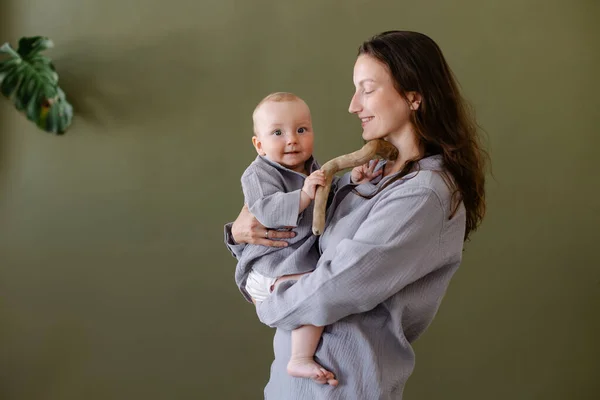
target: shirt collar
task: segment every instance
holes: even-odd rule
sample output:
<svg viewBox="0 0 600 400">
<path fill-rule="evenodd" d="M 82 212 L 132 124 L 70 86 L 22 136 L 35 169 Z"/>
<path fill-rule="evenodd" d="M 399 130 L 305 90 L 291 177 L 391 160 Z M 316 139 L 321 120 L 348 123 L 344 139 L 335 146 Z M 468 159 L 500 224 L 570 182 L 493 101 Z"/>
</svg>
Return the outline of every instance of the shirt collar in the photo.
<svg viewBox="0 0 600 400">
<path fill-rule="evenodd" d="M 418 168 L 401 178 L 401 180 L 408 180 L 413 178 L 417 175 L 419 171 L 443 171 L 443 156 L 438 154 L 426 157 L 422 159 L 418 162 Z M 366 196 L 374 194 L 385 181 L 392 179 L 400 173 L 400 172 L 387 176 L 383 179 L 381 175 L 377 177 L 370 182 L 364 183 L 356 186 L 355 189 L 359 194 Z M 375 169 L 375 171 L 382 169 L 387 162 L 387 160 L 381 160 Z"/>
<path fill-rule="evenodd" d="M 260 159 L 278 169 L 283 171 L 287 171 L 291 173 L 295 173 L 304 176 L 304 175 L 285 167 L 280 164 L 269 159 L 268 157 L 259 155 L 256 159 Z M 309 175 L 321 167 L 312 155 L 306 162 L 308 173 Z"/>
</svg>

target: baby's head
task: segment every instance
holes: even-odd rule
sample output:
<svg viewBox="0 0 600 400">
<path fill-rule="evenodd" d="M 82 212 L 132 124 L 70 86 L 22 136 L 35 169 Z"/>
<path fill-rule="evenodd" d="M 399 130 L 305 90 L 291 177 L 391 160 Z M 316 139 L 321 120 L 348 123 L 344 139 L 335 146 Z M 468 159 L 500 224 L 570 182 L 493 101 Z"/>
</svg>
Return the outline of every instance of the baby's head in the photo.
<svg viewBox="0 0 600 400">
<path fill-rule="evenodd" d="M 254 135 L 252 139 L 253 144 L 258 154 L 278 163 L 287 168 L 298 172 L 305 173 L 305 163 L 311 157 L 313 150 L 313 131 L 310 110 L 304 101 L 293 93 L 279 92 L 268 95 L 258 104 L 253 113 Z"/>
</svg>

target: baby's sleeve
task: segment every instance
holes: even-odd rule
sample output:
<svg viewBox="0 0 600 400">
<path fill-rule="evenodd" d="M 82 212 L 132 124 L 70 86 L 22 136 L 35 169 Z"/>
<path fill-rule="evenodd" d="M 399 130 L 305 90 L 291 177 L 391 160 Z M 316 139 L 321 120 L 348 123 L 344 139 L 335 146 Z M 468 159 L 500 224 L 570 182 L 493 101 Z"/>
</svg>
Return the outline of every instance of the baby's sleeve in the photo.
<svg viewBox="0 0 600 400">
<path fill-rule="evenodd" d="M 243 175 L 241 181 L 245 202 L 249 210 L 257 219 L 265 227 L 274 229 L 296 227 L 298 222 L 301 193 L 301 189 L 286 193 L 281 176 L 258 168 L 249 168 Z"/>
</svg>

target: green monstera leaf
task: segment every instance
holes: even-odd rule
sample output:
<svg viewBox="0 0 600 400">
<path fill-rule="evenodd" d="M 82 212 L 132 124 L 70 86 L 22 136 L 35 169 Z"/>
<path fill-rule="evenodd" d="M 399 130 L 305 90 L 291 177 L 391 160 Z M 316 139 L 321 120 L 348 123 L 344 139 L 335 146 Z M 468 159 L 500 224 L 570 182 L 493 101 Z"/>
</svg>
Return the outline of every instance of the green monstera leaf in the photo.
<svg viewBox="0 0 600 400">
<path fill-rule="evenodd" d="M 14 51 L 7 42 L 0 47 L 0 55 L 7 54 L 10 58 L 0 59 L 0 92 L 11 101 L 17 109 L 25 114 L 27 118 L 45 131 L 56 134 L 63 134 L 71 124 L 73 113 L 73 107 L 67 102 L 65 94 L 58 85 L 58 76 L 50 59 L 40 54 L 40 52 L 53 47 L 53 43 L 49 38 L 37 36 L 20 38 L 17 51 Z"/>
</svg>

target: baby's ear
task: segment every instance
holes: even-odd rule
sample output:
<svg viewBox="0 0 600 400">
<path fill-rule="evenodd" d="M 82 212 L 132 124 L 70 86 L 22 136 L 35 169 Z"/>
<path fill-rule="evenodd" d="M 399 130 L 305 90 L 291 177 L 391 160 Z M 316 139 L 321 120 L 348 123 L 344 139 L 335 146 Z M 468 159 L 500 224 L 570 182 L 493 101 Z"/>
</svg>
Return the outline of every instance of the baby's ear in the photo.
<svg viewBox="0 0 600 400">
<path fill-rule="evenodd" d="M 256 135 L 252 137 L 252 143 L 256 150 L 259 155 L 263 156 L 267 155 L 266 154 L 262 148 L 262 144 Z"/>
</svg>

